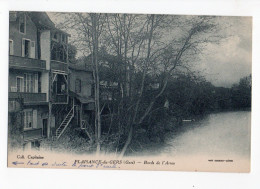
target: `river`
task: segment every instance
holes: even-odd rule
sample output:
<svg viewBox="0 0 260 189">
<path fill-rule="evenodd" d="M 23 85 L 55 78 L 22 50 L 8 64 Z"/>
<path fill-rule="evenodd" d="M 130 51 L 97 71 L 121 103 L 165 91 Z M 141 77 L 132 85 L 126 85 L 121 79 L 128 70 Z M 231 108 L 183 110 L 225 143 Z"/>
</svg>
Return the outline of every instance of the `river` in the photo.
<svg viewBox="0 0 260 189">
<path fill-rule="evenodd" d="M 228 112 L 214 113 L 210 114 L 203 119 L 202 120 L 185 123 L 180 127 L 184 127 L 181 132 L 175 135 L 173 133 L 168 136 L 167 144 L 161 152 L 161 155 L 165 155 L 173 157 L 184 156 L 193 156 L 202 155 L 208 157 L 240 157 L 244 159 L 250 159 L 250 145 L 251 111 L 236 111 L 234 112 Z"/>
</svg>

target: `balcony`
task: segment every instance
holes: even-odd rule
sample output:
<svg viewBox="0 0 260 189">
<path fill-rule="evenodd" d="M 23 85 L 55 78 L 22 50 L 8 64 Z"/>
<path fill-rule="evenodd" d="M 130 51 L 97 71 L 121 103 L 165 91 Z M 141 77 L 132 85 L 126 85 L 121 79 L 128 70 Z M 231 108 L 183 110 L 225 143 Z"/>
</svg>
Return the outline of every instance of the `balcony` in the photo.
<svg viewBox="0 0 260 189">
<path fill-rule="evenodd" d="M 51 60 L 51 70 L 55 71 L 64 72 L 62 73 L 67 73 L 68 71 L 68 65 L 67 63 L 55 60 Z"/>
<path fill-rule="evenodd" d="M 23 103 L 27 105 L 32 104 L 32 105 L 35 104 L 45 104 L 47 103 L 46 98 L 46 93 L 32 93 L 16 92 L 9 92 L 9 100 L 12 99 L 20 99 L 24 102 Z"/>
<path fill-rule="evenodd" d="M 67 104 L 68 102 L 68 95 L 64 94 L 55 94 L 57 95 L 53 95 L 53 103 L 58 104 Z"/>
<path fill-rule="evenodd" d="M 34 129 L 24 130 L 23 135 L 24 141 L 35 140 L 35 139 L 39 139 L 43 138 L 42 133 L 42 128 L 38 128 Z"/>
<path fill-rule="evenodd" d="M 9 68 L 18 69 L 33 71 L 42 71 L 46 70 L 46 61 L 37 59 L 30 58 L 17 56 L 9 55 Z"/>
</svg>

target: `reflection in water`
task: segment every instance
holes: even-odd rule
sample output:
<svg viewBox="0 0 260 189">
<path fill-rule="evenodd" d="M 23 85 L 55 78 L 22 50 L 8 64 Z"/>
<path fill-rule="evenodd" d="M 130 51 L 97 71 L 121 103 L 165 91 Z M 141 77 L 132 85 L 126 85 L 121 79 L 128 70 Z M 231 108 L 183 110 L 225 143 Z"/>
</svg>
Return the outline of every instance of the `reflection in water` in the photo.
<svg viewBox="0 0 260 189">
<path fill-rule="evenodd" d="M 202 120 L 184 124 L 182 127 L 187 127 L 185 132 L 173 137 L 169 137 L 167 147 L 163 150 L 162 155 L 168 155 L 173 157 L 184 156 L 194 156 L 201 155 L 210 157 L 210 156 L 214 157 L 218 156 L 227 157 L 231 158 L 237 156 L 248 159 L 250 158 L 250 132 L 251 112 L 247 111 L 239 111 L 235 112 L 214 113 L 209 115 L 204 119 Z"/>
</svg>

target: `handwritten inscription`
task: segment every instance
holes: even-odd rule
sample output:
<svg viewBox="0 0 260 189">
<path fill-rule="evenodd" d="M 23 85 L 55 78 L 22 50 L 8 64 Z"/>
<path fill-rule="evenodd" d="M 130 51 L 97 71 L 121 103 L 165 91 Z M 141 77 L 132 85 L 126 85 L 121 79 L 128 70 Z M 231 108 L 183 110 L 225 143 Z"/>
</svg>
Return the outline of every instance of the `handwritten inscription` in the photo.
<svg viewBox="0 0 260 189">
<path fill-rule="evenodd" d="M 34 162 L 30 160 L 27 162 L 27 165 L 33 166 L 37 166 L 41 163 L 39 161 L 35 162 Z"/>
<path fill-rule="evenodd" d="M 24 162 L 20 162 L 16 161 L 11 163 L 14 165 L 24 164 Z"/>
<path fill-rule="evenodd" d="M 171 166 L 175 165 L 175 162 L 165 161 L 149 161 L 145 160 L 144 162 L 137 162 L 133 160 L 108 160 L 110 161 L 104 160 L 76 160 L 71 164 L 67 162 L 63 161 L 61 162 L 55 161 L 52 163 L 44 161 L 42 162 L 39 160 L 28 160 L 27 162 L 17 161 L 12 162 L 13 165 L 17 166 L 21 165 L 25 165 L 29 167 L 71 167 L 80 169 L 83 168 L 92 168 L 97 169 L 101 168 L 106 169 L 120 169 L 120 165 L 132 165 L 139 164 L 156 166 L 157 165 L 168 166 L 166 165 Z"/>
</svg>

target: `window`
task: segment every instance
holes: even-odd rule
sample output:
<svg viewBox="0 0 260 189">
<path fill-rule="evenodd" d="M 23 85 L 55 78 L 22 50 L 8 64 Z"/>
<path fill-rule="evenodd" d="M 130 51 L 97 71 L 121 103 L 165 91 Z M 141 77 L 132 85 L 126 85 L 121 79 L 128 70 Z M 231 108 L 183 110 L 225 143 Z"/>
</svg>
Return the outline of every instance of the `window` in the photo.
<svg viewBox="0 0 260 189">
<path fill-rule="evenodd" d="M 33 92 L 33 84 L 31 83 L 33 83 L 32 79 L 32 75 L 31 74 L 27 74 L 25 75 L 26 77 L 26 92 Z"/>
<path fill-rule="evenodd" d="M 29 58 L 30 56 L 30 41 L 29 40 L 25 40 L 25 45 L 24 52 L 24 56 Z"/>
<path fill-rule="evenodd" d="M 65 55 L 64 57 L 65 53 L 63 48 L 60 48 L 59 54 L 60 52 L 59 57 L 59 59 L 63 62 L 65 62 Z"/>
<path fill-rule="evenodd" d="M 33 85 L 32 84 L 32 75 L 30 74 L 25 74 L 24 79 L 25 77 L 26 85 L 25 92 L 33 92 L 32 89 Z"/>
<path fill-rule="evenodd" d="M 19 29 L 20 33 L 21 33 L 25 34 L 26 30 L 26 26 L 25 28 L 26 24 L 26 17 L 24 13 L 19 19 Z"/>
<path fill-rule="evenodd" d="M 13 49 L 13 40 L 9 39 L 9 55 L 13 55 L 14 54 Z"/>
<path fill-rule="evenodd" d="M 22 41 L 22 57 L 33 58 L 35 58 L 35 45 L 36 47 L 35 41 L 30 41 L 32 40 L 28 39 L 23 38 Z"/>
<path fill-rule="evenodd" d="M 30 57 L 31 51 L 30 53 L 31 49 L 31 43 L 29 39 L 22 39 L 22 57 L 26 57 L 30 58 Z"/>
<path fill-rule="evenodd" d="M 27 91 L 25 92 L 31 92 L 32 94 L 33 90 L 33 82 L 32 75 L 31 74 L 27 74 L 26 83 L 27 81 L 27 85 L 26 88 L 27 86 Z"/>
<path fill-rule="evenodd" d="M 29 129 L 33 128 L 33 111 L 31 110 L 25 110 L 24 113 L 24 129 Z"/>
<path fill-rule="evenodd" d="M 37 93 L 38 91 L 38 74 L 31 74 L 28 73 L 24 74 L 24 92 L 33 93 Z"/>
<path fill-rule="evenodd" d="M 76 79 L 75 84 L 75 91 L 76 93 L 80 93 L 81 91 L 81 80 L 80 79 Z"/>
<path fill-rule="evenodd" d="M 23 77 L 16 77 L 16 92 L 23 92 Z"/>
<path fill-rule="evenodd" d="M 52 42 L 51 58 L 53 60 L 55 60 L 65 62 L 67 61 L 67 59 L 66 46 L 60 44 L 55 42 Z"/>
<path fill-rule="evenodd" d="M 67 86 L 65 78 L 67 79 L 66 76 L 61 75 L 63 74 L 57 74 L 53 83 L 53 93 L 56 94 L 66 94 L 67 92 Z"/>
<path fill-rule="evenodd" d="M 41 78 L 40 80 L 41 76 L 41 73 L 38 73 L 36 77 L 37 77 L 38 82 L 37 86 L 38 84 L 38 91 L 35 92 L 41 93 L 42 91 L 41 85 L 42 87 L 41 82 Z M 36 82 L 36 81 L 35 80 L 35 82 Z M 36 88 L 36 90 L 37 90 L 37 89 Z"/>
</svg>

